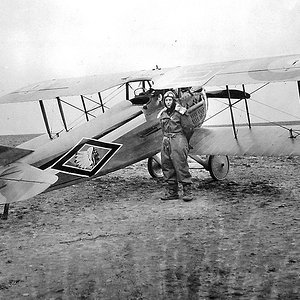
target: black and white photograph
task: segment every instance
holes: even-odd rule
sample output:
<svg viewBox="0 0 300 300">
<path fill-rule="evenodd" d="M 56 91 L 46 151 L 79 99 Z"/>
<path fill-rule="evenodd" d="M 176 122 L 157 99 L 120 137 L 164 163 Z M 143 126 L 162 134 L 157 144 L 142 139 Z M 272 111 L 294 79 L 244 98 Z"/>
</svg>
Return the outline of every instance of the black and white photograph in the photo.
<svg viewBox="0 0 300 300">
<path fill-rule="evenodd" d="M 78 299 L 109 300 L 300 300 L 300 2 L 296 0 L 161 0 L 100 1 L 92 0 L 0 0 L 0 39 L 0 300 L 74 300 Z"/>
</svg>

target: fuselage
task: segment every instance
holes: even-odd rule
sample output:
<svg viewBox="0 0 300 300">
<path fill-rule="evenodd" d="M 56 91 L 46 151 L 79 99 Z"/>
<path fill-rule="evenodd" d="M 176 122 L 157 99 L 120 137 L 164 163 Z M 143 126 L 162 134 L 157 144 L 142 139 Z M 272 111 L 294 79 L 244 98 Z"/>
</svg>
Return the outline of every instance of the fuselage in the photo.
<svg viewBox="0 0 300 300">
<path fill-rule="evenodd" d="M 82 125 L 67 132 L 63 132 L 57 138 L 49 139 L 46 135 L 38 137 L 17 147 L 34 151 L 32 153 L 20 159 L 19 162 L 25 163 L 54 174 L 58 176 L 58 180 L 47 190 L 54 189 L 73 184 L 92 178 L 98 177 L 125 167 L 152 156 L 156 154 L 160 151 L 161 145 L 162 134 L 157 116 L 159 112 L 163 107 L 162 98 L 159 93 L 142 93 L 129 100 L 124 100 L 114 106 L 96 118 Z M 183 98 L 187 107 L 197 107 L 205 103 L 198 94 L 198 98 L 188 96 Z M 203 120 L 205 116 L 205 112 L 202 116 Z"/>
<path fill-rule="evenodd" d="M 43 170 L 47 170 L 56 174 L 59 179 L 50 189 L 54 189 L 88 179 L 100 176 L 127 166 L 154 155 L 160 150 L 161 134 L 159 123 L 157 116 L 162 107 L 161 102 L 157 101 L 157 97 L 152 97 L 148 96 L 147 104 L 136 104 L 125 100 L 116 105 L 103 114 L 92 120 L 68 132 L 64 132 L 58 137 L 51 140 L 45 136 L 41 136 L 18 146 L 19 148 L 34 150 L 32 153 L 20 159 L 19 162 L 30 164 Z M 94 159 L 90 156 L 93 151 Z"/>
</svg>

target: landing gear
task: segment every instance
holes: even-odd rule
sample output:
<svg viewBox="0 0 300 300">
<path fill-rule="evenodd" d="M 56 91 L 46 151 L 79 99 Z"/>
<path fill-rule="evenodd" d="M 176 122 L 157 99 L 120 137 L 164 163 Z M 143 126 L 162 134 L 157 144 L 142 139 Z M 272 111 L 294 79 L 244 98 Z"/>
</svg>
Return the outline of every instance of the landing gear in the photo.
<svg viewBox="0 0 300 300">
<path fill-rule="evenodd" d="M 8 219 L 9 205 L 10 204 L 4 204 L 4 208 L 3 212 L 2 217 L 3 220 L 7 220 Z"/>
<path fill-rule="evenodd" d="M 205 158 L 207 159 L 203 159 L 198 155 L 190 155 L 191 158 L 200 164 L 208 171 L 213 179 L 219 181 L 225 179 L 229 171 L 229 161 L 228 156 L 218 155 L 210 155 Z M 155 156 L 148 158 L 148 171 L 150 175 L 154 178 L 159 178 L 163 177 L 161 166 L 161 160 L 159 154 L 155 155 Z"/>
<path fill-rule="evenodd" d="M 148 167 L 148 171 L 151 176 L 151 177 L 156 178 L 162 178 L 163 176 L 161 165 L 161 159 L 159 154 L 156 154 L 155 156 L 148 158 L 147 167 Z"/>
<path fill-rule="evenodd" d="M 210 155 L 205 158 L 207 159 L 203 159 L 198 155 L 190 155 L 190 157 L 196 161 L 204 167 L 210 174 L 213 179 L 219 181 L 225 179 L 229 171 L 229 161 L 228 156 L 220 155 Z"/>
<path fill-rule="evenodd" d="M 210 155 L 208 161 L 208 170 L 212 178 L 219 181 L 225 179 L 229 171 L 229 161 L 228 156 L 214 155 Z"/>
</svg>

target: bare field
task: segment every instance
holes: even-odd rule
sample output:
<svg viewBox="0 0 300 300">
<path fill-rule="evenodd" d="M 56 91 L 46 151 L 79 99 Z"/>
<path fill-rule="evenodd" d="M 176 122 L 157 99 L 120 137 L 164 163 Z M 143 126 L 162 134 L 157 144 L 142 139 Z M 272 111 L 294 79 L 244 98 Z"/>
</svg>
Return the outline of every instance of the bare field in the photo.
<svg viewBox="0 0 300 300">
<path fill-rule="evenodd" d="M 192 169 L 195 200 L 189 203 L 178 200 L 164 202 L 159 199 L 163 189 L 163 181 L 151 179 L 144 161 L 101 178 L 40 195 L 23 202 L 12 204 L 8 220 L 0 222 L 1 237 L 0 248 L 0 299 L 258 299 L 300 299 L 300 234 L 299 221 L 300 175 L 299 158 L 232 157 L 229 175 L 223 182 L 211 181 L 208 171 Z"/>
</svg>

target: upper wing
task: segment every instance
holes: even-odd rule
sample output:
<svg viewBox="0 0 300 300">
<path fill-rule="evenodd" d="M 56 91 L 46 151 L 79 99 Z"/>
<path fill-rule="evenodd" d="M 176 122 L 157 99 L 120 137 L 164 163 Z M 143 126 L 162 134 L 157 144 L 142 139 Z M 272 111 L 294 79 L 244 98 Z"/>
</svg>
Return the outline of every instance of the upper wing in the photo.
<svg viewBox="0 0 300 300">
<path fill-rule="evenodd" d="M 9 103 L 25 102 L 43 100 L 54 99 L 58 97 L 84 95 L 91 95 L 131 81 L 146 80 L 151 80 L 157 76 L 160 76 L 164 71 L 157 69 L 153 70 L 143 71 L 103 75 L 98 75 L 74 78 L 59 79 L 55 79 L 30 85 L 8 94 L 0 98 L 0 104 Z"/>
<path fill-rule="evenodd" d="M 172 68 L 160 70 L 160 69 L 104 75 L 97 75 L 77 78 L 55 79 L 30 85 L 13 92 L 0 98 L 0 103 L 8 103 L 23 102 L 53 99 L 57 97 L 93 94 L 131 81 L 146 80 L 152 80 L 154 83 L 153 89 L 163 89 L 194 86 L 213 86 L 232 85 L 276 81 L 287 81 L 300 80 L 300 55 L 283 56 L 255 59 L 224 62 Z"/>
<path fill-rule="evenodd" d="M 222 86 L 227 85 L 250 84 L 265 82 L 288 81 L 293 81 L 300 80 L 300 55 L 290 55 L 286 56 L 283 56 L 243 60 L 199 65 L 180 67 L 175 68 L 167 72 L 155 80 L 153 88 L 158 89 L 177 88 L 195 86 Z"/>
</svg>

